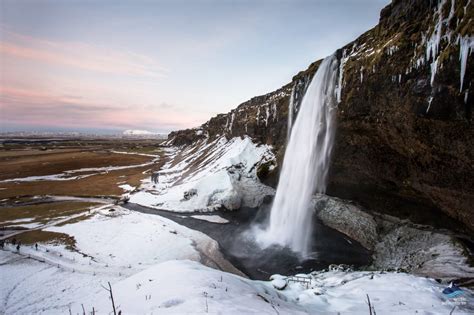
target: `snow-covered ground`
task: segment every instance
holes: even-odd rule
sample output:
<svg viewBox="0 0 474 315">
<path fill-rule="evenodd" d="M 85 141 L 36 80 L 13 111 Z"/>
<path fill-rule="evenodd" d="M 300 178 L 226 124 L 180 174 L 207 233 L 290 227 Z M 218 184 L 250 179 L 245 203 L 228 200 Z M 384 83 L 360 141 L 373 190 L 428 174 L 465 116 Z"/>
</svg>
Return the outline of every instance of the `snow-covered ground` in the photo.
<svg viewBox="0 0 474 315">
<path fill-rule="evenodd" d="M 325 272 L 317 272 L 307 275 L 298 275 L 307 283 L 296 282 L 294 277 L 273 276 L 274 281 L 254 281 L 203 266 L 199 263 L 188 261 L 170 261 L 157 265 L 113 285 L 115 304 L 125 314 L 200 314 L 205 313 L 220 314 L 369 314 L 367 294 L 377 314 L 449 314 L 455 305 L 457 309 L 456 314 L 473 312 L 474 298 L 471 292 L 466 291 L 455 299 L 448 299 L 442 292 L 445 286 L 439 284 L 434 280 L 401 273 L 351 272 L 336 270 Z M 89 305 L 93 305 L 100 315 L 111 311 L 111 304 L 106 292 L 102 291 Z M 275 289 L 283 284 L 287 286 L 282 290 Z"/>
<path fill-rule="evenodd" d="M 116 205 L 102 205 L 91 210 L 91 217 L 71 223 L 65 221 L 45 227 L 45 231 L 64 233 L 74 237 L 76 249 L 70 250 L 64 245 L 41 243 L 37 251 L 33 246 L 22 246 L 19 254 L 12 244 L 0 251 L 0 314 L 27 314 L 42 313 L 47 314 L 82 313 L 82 304 L 87 312 L 94 310 L 97 314 L 110 314 L 112 307 L 105 287 L 111 283 L 117 308 L 124 314 L 292 314 L 368 314 L 367 295 L 378 314 L 448 314 L 456 306 L 455 314 L 466 314 L 474 312 L 474 295 L 465 288 L 462 295 L 450 299 L 441 292 L 446 287 L 431 279 L 402 273 L 364 272 L 347 271 L 335 268 L 325 272 L 316 272 L 306 275 L 296 275 L 300 278 L 273 275 L 270 281 L 253 281 L 243 277 L 219 252 L 217 243 L 204 234 L 187 228 L 160 216 L 133 212 Z M 217 216 L 207 216 L 219 221 Z"/>
<path fill-rule="evenodd" d="M 40 243 L 38 250 L 31 246 L 22 246 L 19 253 L 11 243 L 0 251 L 0 272 L 1 276 L 0 301 L 0 314 L 30 314 L 44 311 L 48 314 L 63 314 L 68 312 L 68 306 L 77 307 L 91 299 L 90 294 L 94 295 L 102 290 L 101 284 L 108 282 L 114 283 L 163 261 L 181 259 L 198 261 L 213 267 L 242 274 L 224 259 L 218 249 L 218 244 L 203 233 L 189 229 L 163 217 L 133 212 L 115 205 L 106 205 L 92 209 L 92 217 L 69 224 L 52 225 L 42 230 L 46 231 L 64 233 L 73 237 L 76 241 L 75 250 L 67 249 L 65 245 L 57 245 L 49 243 Z"/>
<path fill-rule="evenodd" d="M 144 206 L 173 211 L 210 211 L 223 207 L 230 210 L 237 209 L 243 206 L 255 207 L 261 204 L 263 197 L 274 193 L 273 189 L 260 183 L 256 175 L 257 166 L 275 159 L 270 146 L 266 145 L 257 145 L 248 137 L 227 139 L 223 136 L 212 141 L 204 139 L 184 148 L 169 148 L 168 153 L 169 161 L 158 174 L 158 179 L 156 183 L 149 179 L 144 181 L 140 191 L 130 195 L 130 201 Z"/>
<path fill-rule="evenodd" d="M 454 308 L 454 314 L 474 314 L 474 297 L 472 292 L 466 289 L 457 298 L 450 298 L 442 293 L 445 286 L 432 279 L 407 274 L 375 271 L 349 271 L 339 268 L 288 277 L 274 274 L 269 281 L 254 281 L 246 278 L 221 255 L 217 242 L 201 232 L 195 231 L 160 216 L 130 211 L 105 199 L 98 200 L 106 205 L 91 208 L 90 212 L 72 215 L 32 228 L 72 236 L 75 243 L 73 248 L 51 243 L 41 243 L 37 250 L 32 246 L 22 246 L 19 253 L 12 244 L 0 251 L 0 314 L 68 314 L 89 313 L 110 314 L 112 309 L 107 288 L 109 281 L 114 291 L 115 306 L 126 314 L 369 314 L 368 296 L 376 314 L 449 314 Z M 265 196 L 275 194 L 272 189 L 260 183 L 256 175 L 258 166 L 275 160 L 271 146 L 257 145 L 249 138 L 235 138 L 228 140 L 222 137 L 212 141 L 204 139 L 184 148 L 167 148 L 168 161 L 159 173 L 157 183 L 147 178 L 138 189 L 122 182 L 117 183 L 130 197 L 130 201 L 150 207 L 175 211 L 211 211 L 220 207 L 236 209 L 242 206 L 257 207 Z M 195 214 L 191 218 L 224 224 L 229 222 L 220 216 Z M 84 172 L 103 172 L 111 169 L 93 168 L 66 172 L 56 176 L 75 176 Z M 50 199 L 85 201 L 81 198 L 64 196 Z M 23 225 L 31 224 L 28 218 L 23 218 L 12 223 Z"/>
</svg>

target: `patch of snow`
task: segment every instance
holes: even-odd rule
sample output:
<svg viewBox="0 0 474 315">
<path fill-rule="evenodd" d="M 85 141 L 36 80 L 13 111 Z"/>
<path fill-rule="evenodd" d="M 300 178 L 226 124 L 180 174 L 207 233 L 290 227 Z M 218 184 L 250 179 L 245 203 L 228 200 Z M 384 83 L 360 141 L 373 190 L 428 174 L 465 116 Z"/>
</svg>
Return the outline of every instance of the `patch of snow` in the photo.
<svg viewBox="0 0 474 315">
<path fill-rule="evenodd" d="M 63 173 L 61 174 L 48 175 L 40 176 L 31 176 L 19 178 L 17 178 L 2 180 L 0 182 L 24 182 L 43 181 L 66 181 L 80 179 L 94 175 L 96 174 L 91 174 L 75 176 L 70 176 L 66 177 L 67 175 Z"/>
<path fill-rule="evenodd" d="M 202 220 L 210 222 L 215 223 L 225 224 L 229 222 L 228 220 L 221 217 L 217 215 L 192 215 L 191 218 Z"/>
<path fill-rule="evenodd" d="M 290 280 L 287 285 L 279 290 L 274 287 L 275 283 L 281 284 L 296 277 L 278 277 L 271 281 L 254 281 L 205 267 L 195 262 L 185 261 L 171 261 L 157 265 L 124 280 L 114 284 L 114 298 L 123 314 L 146 314 L 154 312 L 165 314 L 209 313 L 216 314 L 368 314 L 367 294 L 376 312 L 380 314 L 406 314 L 410 313 L 431 314 L 449 314 L 456 302 L 442 295 L 442 290 L 446 287 L 433 280 L 401 273 L 359 272 L 346 271 L 336 268 L 327 272 L 316 272 L 306 275 L 299 275 L 310 283 L 305 284 Z M 96 306 L 100 313 L 109 312 L 111 307 L 107 292 L 101 292 L 91 304 Z M 464 288 L 463 300 L 466 304 L 457 307 L 458 312 L 471 312 L 474 300 L 472 292 Z"/>
<path fill-rule="evenodd" d="M 120 151 L 112 150 L 109 152 L 117 154 L 134 155 L 138 155 L 142 156 L 153 157 L 157 158 L 158 156 L 159 155 L 149 154 L 136 152 L 132 152 Z"/>
<path fill-rule="evenodd" d="M 124 190 L 124 191 L 129 192 L 135 190 L 135 187 L 132 186 L 127 184 L 123 184 L 118 186 Z"/>
<path fill-rule="evenodd" d="M 127 269 L 129 265 L 142 270 L 147 265 L 151 265 L 171 259 L 183 259 L 200 260 L 200 255 L 193 245 L 193 242 L 202 242 L 211 241 L 208 237 L 201 233 L 186 228 L 160 216 L 143 214 L 127 210 L 121 207 L 112 205 L 100 207 L 95 215 L 90 219 L 60 226 L 55 226 L 45 229 L 49 231 L 63 233 L 74 236 L 78 250 L 93 257 L 96 264 Z M 178 233 L 170 233 L 171 229 Z"/>
</svg>

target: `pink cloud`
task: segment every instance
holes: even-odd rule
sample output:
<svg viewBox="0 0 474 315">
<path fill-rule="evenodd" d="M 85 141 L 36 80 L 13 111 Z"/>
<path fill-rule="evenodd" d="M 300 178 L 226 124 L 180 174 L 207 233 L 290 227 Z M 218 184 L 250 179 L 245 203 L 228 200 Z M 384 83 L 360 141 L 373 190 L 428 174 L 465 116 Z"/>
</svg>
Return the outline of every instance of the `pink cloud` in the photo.
<svg viewBox="0 0 474 315">
<path fill-rule="evenodd" d="M 76 128 L 131 128 L 166 129 L 171 130 L 191 127 L 198 125 L 204 121 L 204 117 L 198 117 L 193 113 L 184 113 L 180 110 L 170 106 L 163 108 L 163 106 L 139 106 L 117 107 L 104 103 L 96 103 L 74 96 L 56 95 L 52 92 L 6 86 L 1 86 L 0 91 L 0 121 L 12 123 L 31 125 Z"/>
<path fill-rule="evenodd" d="M 77 128 L 88 128 L 161 129 L 172 130 L 197 126 L 205 121 L 209 114 L 173 105 L 163 104 L 163 94 L 154 85 L 169 72 L 153 58 L 140 54 L 116 50 L 78 42 L 54 42 L 0 30 L 2 34 L 0 41 L 0 64 L 2 68 L 0 79 L 0 124 L 4 123 L 35 126 Z"/>
<path fill-rule="evenodd" d="M 78 69 L 110 74 L 132 76 L 140 76 L 157 78 L 161 78 L 165 77 L 168 71 L 153 58 L 143 55 L 131 52 L 120 51 L 88 44 L 75 42 L 58 42 L 48 41 L 5 31 L 0 30 L 4 36 L 0 43 L 0 53 L 4 59 L 7 56 L 38 61 L 52 65 L 67 67 L 72 67 Z"/>
</svg>

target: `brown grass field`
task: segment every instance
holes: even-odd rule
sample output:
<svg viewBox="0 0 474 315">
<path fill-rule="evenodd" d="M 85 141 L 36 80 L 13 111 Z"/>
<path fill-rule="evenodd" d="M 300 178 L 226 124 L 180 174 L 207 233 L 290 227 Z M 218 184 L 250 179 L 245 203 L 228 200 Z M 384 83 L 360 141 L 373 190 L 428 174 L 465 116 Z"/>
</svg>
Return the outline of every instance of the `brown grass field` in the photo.
<svg viewBox="0 0 474 315">
<path fill-rule="evenodd" d="M 117 186 L 124 184 L 128 184 L 135 187 L 139 186 L 141 180 L 149 176 L 151 172 L 159 169 L 164 163 L 164 157 L 159 145 L 159 140 L 76 140 L 72 141 L 68 140 L 60 141 L 42 141 L 37 143 L 33 141 L 5 142 L 0 146 L 0 229 L 21 228 L 21 224 L 39 224 L 39 228 L 23 228 L 24 232 L 13 236 L 24 244 L 45 243 L 63 244 L 73 250 L 75 242 L 74 238 L 69 235 L 42 230 L 41 226 L 46 225 L 57 219 L 83 213 L 83 216 L 75 217 L 58 225 L 75 222 L 89 218 L 88 209 L 99 204 L 90 202 L 76 201 L 40 202 L 34 197 L 49 195 L 86 197 L 105 196 L 117 198 L 125 191 Z M 138 155 L 142 153 L 150 154 L 161 157 L 154 164 L 99 173 L 85 178 L 60 181 L 48 180 L 49 181 L 3 182 L 1 180 L 27 177 L 59 174 L 69 170 L 114 166 L 132 166 L 151 162 L 155 157 Z M 133 154 L 114 153 L 110 151 L 128 152 Z"/>
<path fill-rule="evenodd" d="M 96 167 L 119 166 L 137 165 L 153 161 L 153 157 L 140 155 L 112 153 L 112 150 L 134 153 L 144 153 L 162 155 L 157 143 L 152 143 L 148 140 L 143 142 L 122 142 L 115 140 L 113 141 L 102 141 L 98 143 L 88 141 L 65 145 L 63 143 L 37 146 L 15 144 L 0 149 L 0 180 L 37 176 L 59 174 L 65 171 Z M 141 173 L 146 171 L 150 172 L 159 169 L 163 163 L 161 158 L 156 164 L 113 171 L 76 180 L 60 181 L 5 182 L 0 182 L 0 199 L 15 199 L 32 196 L 45 195 L 92 196 L 118 196 L 124 192 L 118 187 L 118 183 L 138 186 L 141 180 L 149 175 Z"/>
</svg>

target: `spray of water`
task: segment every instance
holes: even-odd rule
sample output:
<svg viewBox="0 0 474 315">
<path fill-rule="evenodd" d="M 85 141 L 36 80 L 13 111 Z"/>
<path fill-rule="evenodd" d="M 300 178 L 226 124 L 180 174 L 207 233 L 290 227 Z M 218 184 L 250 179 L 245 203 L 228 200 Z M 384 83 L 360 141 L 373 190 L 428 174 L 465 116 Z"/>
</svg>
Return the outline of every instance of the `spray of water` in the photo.
<svg viewBox="0 0 474 315">
<path fill-rule="evenodd" d="M 304 256 L 308 256 L 312 231 L 312 217 L 311 200 L 314 193 L 324 193 L 326 189 L 330 157 L 333 145 L 335 130 L 335 121 L 334 116 L 336 104 L 335 94 L 338 63 L 334 55 L 324 59 L 312 80 L 304 96 L 297 116 L 291 131 L 290 138 L 286 149 L 278 186 L 272 207 L 268 227 L 258 236 L 258 240 L 264 245 L 277 244 L 288 247 Z"/>
</svg>

